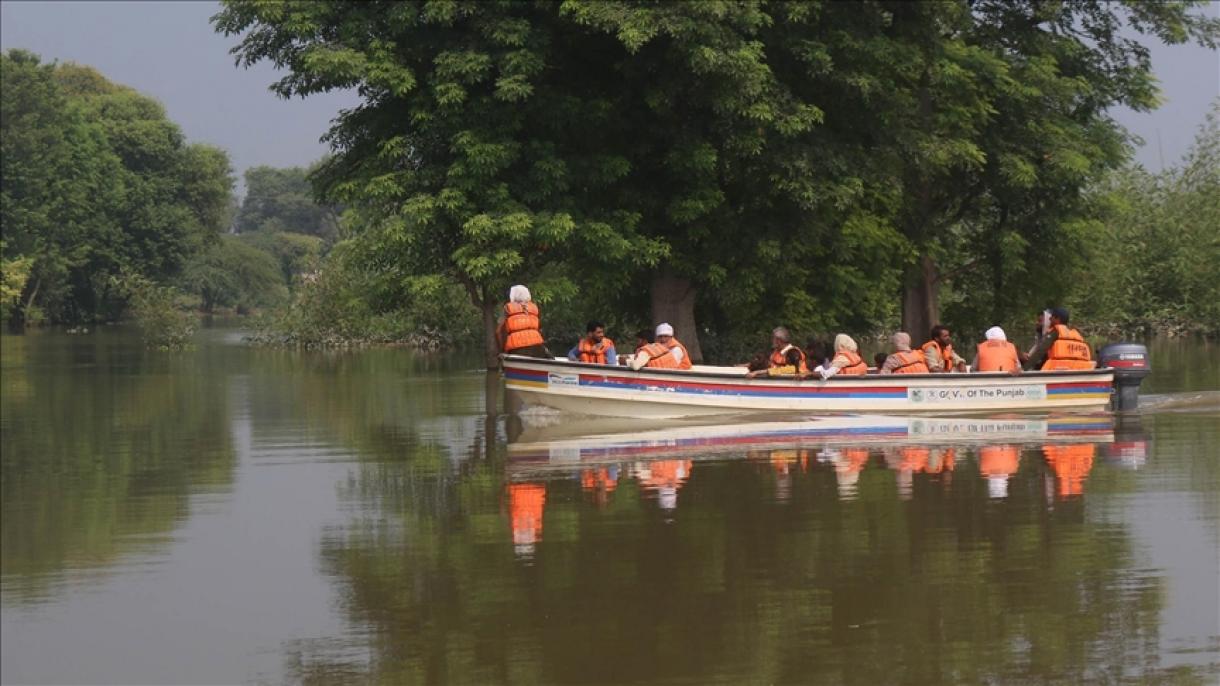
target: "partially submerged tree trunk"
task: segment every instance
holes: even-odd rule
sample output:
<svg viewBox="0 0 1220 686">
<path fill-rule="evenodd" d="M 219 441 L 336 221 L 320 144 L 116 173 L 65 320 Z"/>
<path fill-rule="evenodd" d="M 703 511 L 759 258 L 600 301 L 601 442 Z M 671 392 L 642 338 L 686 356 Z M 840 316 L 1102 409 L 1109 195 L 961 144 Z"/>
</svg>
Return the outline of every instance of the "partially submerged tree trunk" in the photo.
<svg viewBox="0 0 1220 686">
<path fill-rule="evenodd" d="M 939 323 L 939 270 L 930 256 L 923 255 L 915 264 L 908 268 L 904 285 L 902 316 L 902 329 L 911 335 L 913 344 L 917 346 L 927 340 L 932 326 Z"/>
<path fill-rule="evenodd" d="M 496 315 L 497 307 L 495 302 L 489 299 L 484 299 L 480 306 L 482 312 L 485 365 L 488 370 L 499 369 L 499 345 L 496 335 L 497 324 Z"/>
<path fill-rule="evenodd" d="M 686 348 L 690 354 L 694 363 L 702 362 L 703 358 L 699 341 L 694 311 L 696 290 L 690 280 L 679 276 L 666 269 L 654 274 L 651 286 L 651 311 L 654 326 L 666 321 L 674 327 L 676 337 Z"/>
</svg>

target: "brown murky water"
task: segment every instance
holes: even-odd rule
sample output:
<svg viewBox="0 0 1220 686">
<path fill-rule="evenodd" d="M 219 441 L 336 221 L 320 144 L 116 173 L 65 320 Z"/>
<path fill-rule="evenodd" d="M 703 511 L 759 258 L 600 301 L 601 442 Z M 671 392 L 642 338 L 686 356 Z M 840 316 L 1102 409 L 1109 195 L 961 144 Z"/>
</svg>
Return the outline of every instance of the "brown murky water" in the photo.
<svg viewBox="0 0 1220 686">
<path fill-rule="evenodd" d="M 3 337 L 0 442 L 0 677 L 6 683 L 779 683 L 1215 683 L 1220 677 L 1220 360 L 1215 346 L 1199 342 L 1156 343 L 1149 410 L 1136 417 L 1014 417 L 972 420 L 884 419 L 793 425 L 646 426 L 485 415 L 485 380 L 468 359 L 418 357 L 402 351 L 308 354 L 252 350 L 233 331 L 203 331 L 198 348 L 187 353 L 148 353 L 130 332 L 110 329 L 84 336 L 44 333 Z"/>
</svg>

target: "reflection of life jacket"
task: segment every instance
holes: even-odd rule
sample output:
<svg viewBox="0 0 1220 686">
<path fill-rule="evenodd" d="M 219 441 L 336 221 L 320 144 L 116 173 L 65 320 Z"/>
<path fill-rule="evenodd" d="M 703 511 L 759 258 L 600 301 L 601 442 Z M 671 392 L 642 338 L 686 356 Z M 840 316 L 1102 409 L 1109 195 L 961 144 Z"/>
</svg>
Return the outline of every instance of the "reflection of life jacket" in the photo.
<svg viewBox="0 0 1220 686">
<path fill-rule="evenodd" d="M 641 350 L 651 357 L 645 366 L 649 368 L 690 369 L 692 365 L 689 354 L 683 345 L 674 338 L 671 338 L 669 344 L 653 343 L 644 346 Z M 682 361 L 677 360 L 672 352 L 675 348 L 682 351 Z"/>
<path fill-rule="evenodd" d="M 895 469 L 902 472 L 917 472 L 922 471 L 927 467 L 929 455 L 929 449 L 916 447 L 902 447 L 899 452 L 899 461 Z"/>
<path fill-rule="evenodd" d="M 1007 341 L 997 340 L 987 340 L 977 345 L 977 372 L 1010 372 L 1020 368 L 1020 363 L 1015 345 Z"/>
<path fill-rule="evenodd" d="M 921 350 L 925 356 L 925 360 L 931 356 L 933 350 L 938 352 L 942 363 L 942 367 L 941 371 L 949 372 L 953 370 L 953 358 L 954 356 L 952 344 L 947 345 L 942 347 L 939 342 L 934 339 L 927 342 L 921 346 Z"/>
<path fill-rule="evenodd" d="M 1096 446 L 1092 444 L 1081 444 L 1079 445 L 1044 445 L 1043 450 L 1044 456 L 1056 474 L 1058 486 L 1057 490 L 1060 497 L 1083 495 L 1084 482 L 1092 467 Z"/>
<path fill-rule="evenodd" d="M 840 452 L 840 458 L 835 463 L 836 472 L 843 473 L 854 473 L 862 471 L 868 463 L 869 457 L 869 450 L 861 448 L 843 449 Z"/>
<path fill-rule="evenodd" d="M 929 452 L 929 458 L 925 467 L 925 472 L 931 474 L 936 474 L 944 472 L 952 472 L 955 466 L 955 450 L 951 448 L 946 448 Z"/>
<path fill-rule="evenodd" d="M 926 363 L 925 357 L 922 351 L 901 351 L 893 353 L 902 364 L 898 367 L 893 369 L 891 373 L 898 374 L 906 374 L 929 373 L 929 369 Z"/>
<path fill-rule="evenodd" d="M 617 487 L 617 475 L 604 468 L 588 469 L 581 472 L 581 482 L 583 490 L 603 490 L 607 492 L 611 492 Z"/>
<path fill-rule="evenodd" d="M 835 357 L 843 356 L 849 363 L 839 370 L 838 374 L 855 375 L 863 375 L 867 373 L 868 367 L 867 363 L 855 352 L 845 350 L 837 353 Z"/>
<path fill-rule="evenodd" d="M 1046 360 L 1041 369 L 1046 370 L 1065 370 L 1092 369 L 1094 366 L 1090 349 L 1076 329 L 1070 329 L 1064 325 L 1056 325 L 1057 338 L 1048 351 Z"/>
<path fill-rule="evenodd" d="M 607 358 L 606 351 L 610 348 L 615 347 L 613 341 L 607 337 L 603 337 L 602 341 L 595 344 L 588 337 L 580 338 L 578 346 L 579 360 L 586 363 L 607 364 Z"/>
<path fill-rule="evenodd" d="M 979 471 L 985 477 L 1001 475 L 1008 476 L 1016 473 L 1019 467 L 1020 452 L 1016 446 L 1004 445 L 982 447 L 979 452 Z"/>
<path fill-rule="evenodd" d="M 783 349 L 777 351 L 773 351 L 769 360 L 769 375 L 790 375 L 803 374 L 807 373 L 806 355 L 801 349 L 788 343 Z M 794 350 L 799 354 L 799 363 L 795 366 L 788 361 L 788 356 L 789 352 Z"/>
<path fill-rule="evenodd" d="M 691 460 L 659 460 L 647 463 L 647 475 L 641 478 L 641 485 L 648 489 L 655 489 L 665 487 L 679 488 L 689 476 L 692 464 Z"/>
<path fill-rule="evenodd" d="M 544 340 L 540 331 L 540 320 L 538 307 L 532 302 L 522 303 L 510 302 L 505 304 L 504 309 L 505 317 L 504 326 L 507 336 L 504 342 L 504 352 L 510 352 L 514 350 L 543 344 Z"/>
<path fill-rule="evenodd" d="M 535 543 L 541 539 L 546 491 L 545 485 L 538 483 L 509 483 L 508 488 L 508 499 L 513 538 L 514 543 L 519 545 Z"/>
</svg>

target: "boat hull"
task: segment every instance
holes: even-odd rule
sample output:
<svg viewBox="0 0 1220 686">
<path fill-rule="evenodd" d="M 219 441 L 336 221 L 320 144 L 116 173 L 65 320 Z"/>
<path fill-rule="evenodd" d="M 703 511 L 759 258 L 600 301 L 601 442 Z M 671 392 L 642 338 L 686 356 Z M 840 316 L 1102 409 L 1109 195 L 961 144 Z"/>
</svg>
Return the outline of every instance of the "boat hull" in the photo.
<svg viewBox="0 0 1220 686">
<path fill-rule="evenodd" d="M 505 385 L 511 396 L 525 407 L 540 406 L 575 414 L 640 418 L 673 418 L 757 412 L 784 413 L 869 413 L 898 414 L 921 413 L 956 414 L 1007 411 L 1093 411 L 1106 408 L 1110 401 L 1114 373 L 1109 369 L 1066 372 L 1034 372 L 1016 376 L 1000 373 L 838 376 L 828 380 L 748 379 L 739 368 L 705 367 L 694 370 L 642 370 L 508 355 L 503 358 Z"/>
</svg>

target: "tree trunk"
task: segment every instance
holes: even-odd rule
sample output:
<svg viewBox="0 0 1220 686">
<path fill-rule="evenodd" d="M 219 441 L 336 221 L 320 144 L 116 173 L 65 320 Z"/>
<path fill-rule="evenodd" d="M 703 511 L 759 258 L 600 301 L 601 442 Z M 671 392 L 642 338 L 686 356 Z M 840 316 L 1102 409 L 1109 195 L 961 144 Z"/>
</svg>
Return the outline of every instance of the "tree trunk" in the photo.
<svg viewBox="0 0 1220 686">
<path fill-rule="evenodd" d="M 653 275 L 651 290 L 651 311 L 654 326 L 666 321 L 673 326 L 676 338 L 684 345 L 691 356 L 693 362 L 699 363 L 703 360 L 694 313 L 696 290 L 690 280 L 676 275 L 670 271 L 665 270 Z"/>
<path fill-rule="evenodd" d="M 499 343 L 496 336 L 497 323 L 496 318 L 497 305 L 491 298 L 483 299 L 481 306 L 483 325 L 485 362 L 487 370 L 495 370 L 499 368 Z"/>
<path fill-rule="evenodd" d="M 910 334 L 913 344 L 917 346 L 922 342 L 927 340 L 932 326 L 939 323 L 939 271 L 931 257 L 924 255 L 908 269 L 904 286 L 902 316 L 902 329 Z"/>
</svg>

